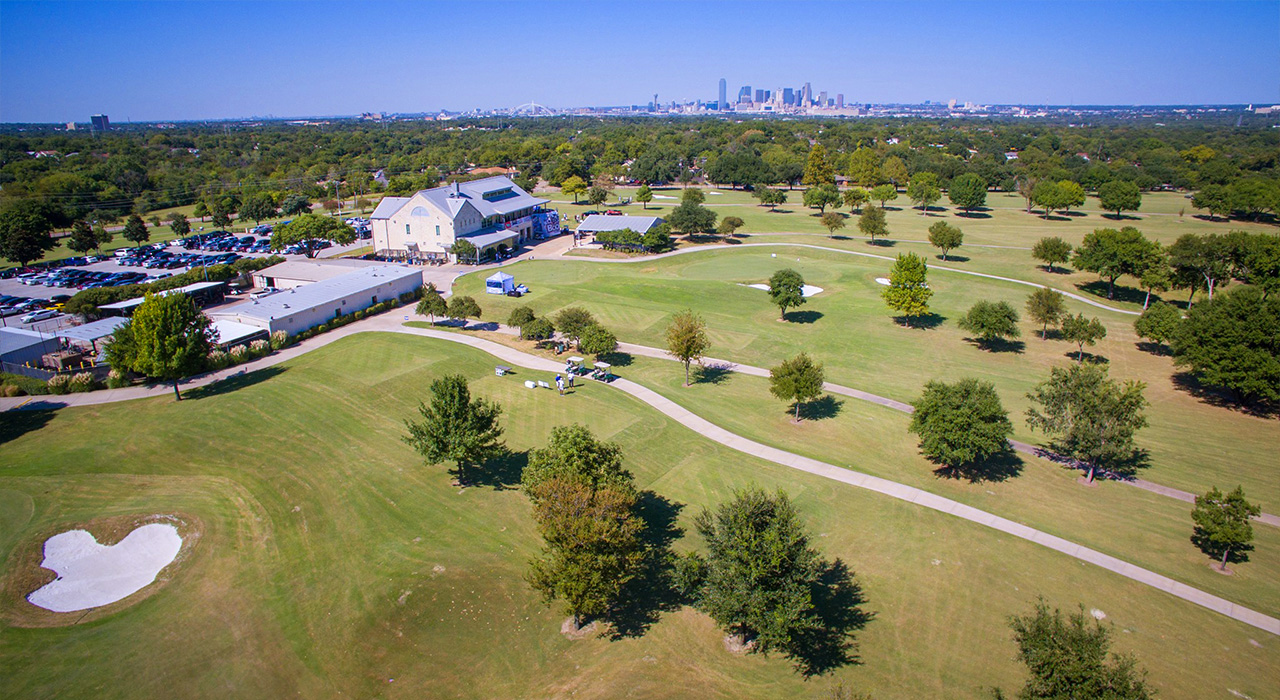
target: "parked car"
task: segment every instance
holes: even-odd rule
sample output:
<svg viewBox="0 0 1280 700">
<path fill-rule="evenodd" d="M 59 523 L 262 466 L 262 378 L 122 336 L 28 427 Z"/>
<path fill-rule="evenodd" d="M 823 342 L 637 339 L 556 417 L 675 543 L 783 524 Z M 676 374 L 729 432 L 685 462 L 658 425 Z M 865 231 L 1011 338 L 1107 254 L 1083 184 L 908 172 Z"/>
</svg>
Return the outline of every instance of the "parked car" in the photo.
<svg viewBox="0 0 1280 700">
<path fill-rule="evenodd" d="M 57 310 L 51 309 L 40 309 L 26 314 L 20 319 L 22 323 L 31 323 L 55 317 L 61 314 Z"/>
</svg>

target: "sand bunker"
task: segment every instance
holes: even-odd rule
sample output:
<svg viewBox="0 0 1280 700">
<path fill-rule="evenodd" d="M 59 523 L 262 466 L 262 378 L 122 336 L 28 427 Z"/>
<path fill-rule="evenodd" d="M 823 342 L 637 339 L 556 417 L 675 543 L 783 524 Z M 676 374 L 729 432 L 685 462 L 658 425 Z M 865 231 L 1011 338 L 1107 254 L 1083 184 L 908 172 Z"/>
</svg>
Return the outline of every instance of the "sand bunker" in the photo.
<svg viewBox="0 0 1280 700">
<path fill-rule="evenodd" d="M 877 283 L 888 287 L 891 283 L 890 279 L 882 277 L 879 277 L 875 279 Z"/>
<path fill-rule="evenodd" d="M 656 194 L 652 196 L 656 199 L 660 199 L 673 200 L 678 199 L 677 197 L 665 195 L 660 195 Z"/>
<path fill-rule="evenodd" d="M 109 546 L 100 545 L 91 533 L 83 530 L 73 530 L 50 537 L 45 543 L 42 566 L 58 573 L 57 579 L 30 594 L 26 600 L 37 606 L 56 612 L 72 612 L 102 606 L 123 599 L 153 582 L 160 571 L 177 557 L 183 541 L 174 525 L 154 523 L 137 528 L 117 544 Z"/>
<path fill-rule="evenodd" d="M 823 288 L 810 285 L 802 285 L 802 297 L 811 297 L 824 291 Z M 749 287 L 766 291 L 769 291 L 769 285 L 765 284 L 750 284 Z"/>
</svg>

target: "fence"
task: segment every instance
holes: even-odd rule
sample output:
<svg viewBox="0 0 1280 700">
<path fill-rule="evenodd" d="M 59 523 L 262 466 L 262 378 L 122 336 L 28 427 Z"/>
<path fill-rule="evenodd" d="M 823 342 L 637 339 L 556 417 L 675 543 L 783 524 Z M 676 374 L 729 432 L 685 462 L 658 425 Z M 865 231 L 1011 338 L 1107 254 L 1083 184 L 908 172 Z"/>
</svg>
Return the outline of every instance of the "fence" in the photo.
<svg viewBox="0 0 1280 700">
<path fill-rule="evenodd" d="M 60 374 L 65 375 L 73 375 L 85 372 L 92 374 L 96 380 L 104 381 L 110 370 L 110 366 L 105 364 L 85 366 L 78 368 L 70 368 L 63 370 L 52 370 L 7 362 L 0 362 L 0 368 L 3 372 L 45 381 Z"/>
</svg>

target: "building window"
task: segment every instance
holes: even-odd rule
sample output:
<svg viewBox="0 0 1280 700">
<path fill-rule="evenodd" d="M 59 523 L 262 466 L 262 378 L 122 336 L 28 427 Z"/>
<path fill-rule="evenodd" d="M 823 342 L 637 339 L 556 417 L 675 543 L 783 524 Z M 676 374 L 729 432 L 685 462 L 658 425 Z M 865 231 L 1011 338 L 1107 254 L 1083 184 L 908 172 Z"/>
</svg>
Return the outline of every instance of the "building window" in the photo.
<svg viewBox="0 0 1280 700">
<path fill-rule="evenodd" d="M 409 236 L 411 232 L 410 231 L 410 224 L 406 223 L 405 226 L 405 232 L 406 236 Z"/>
<path fill-rule="evenodd" d="M 440 226 L 436 224 L 435 229 L 435 233 L 438 238 L 441 235 Z"/>
</svg>

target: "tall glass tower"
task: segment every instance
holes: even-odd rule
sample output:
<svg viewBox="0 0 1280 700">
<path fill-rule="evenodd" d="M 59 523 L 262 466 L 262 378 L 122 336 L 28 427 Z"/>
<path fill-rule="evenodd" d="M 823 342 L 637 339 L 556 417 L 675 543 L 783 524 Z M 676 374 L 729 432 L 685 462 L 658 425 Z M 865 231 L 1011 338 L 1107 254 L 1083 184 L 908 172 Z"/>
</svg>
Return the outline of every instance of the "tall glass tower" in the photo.
<svg viewBox="0 0 1280 700">
<path fill-rule="evenodd" d="M 727 109 L 727 84 L 726 79 L 722 78 L 719 81 L 719 87 L 717 108 L 722 111 Z"/>
</svg>

